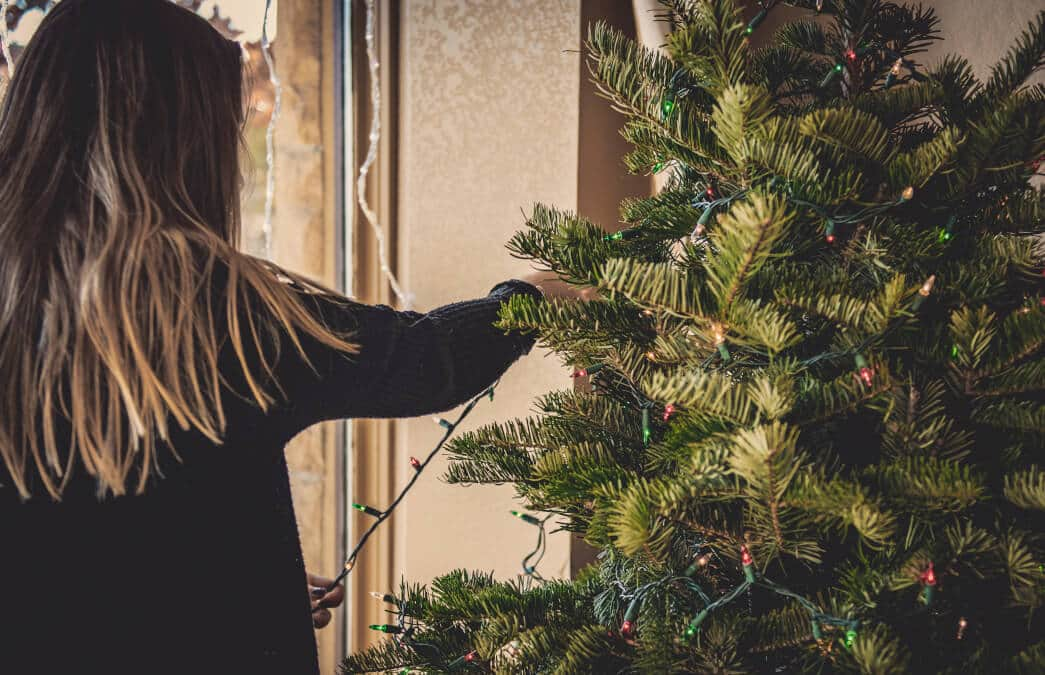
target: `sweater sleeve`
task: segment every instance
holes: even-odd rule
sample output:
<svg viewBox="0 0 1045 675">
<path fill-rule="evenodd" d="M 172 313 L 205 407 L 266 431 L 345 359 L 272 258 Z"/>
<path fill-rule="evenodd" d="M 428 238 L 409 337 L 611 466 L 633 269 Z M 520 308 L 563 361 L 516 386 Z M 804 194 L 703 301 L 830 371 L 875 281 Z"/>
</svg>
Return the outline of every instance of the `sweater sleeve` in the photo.
<svg viewBox="0 0 1045 675">
<path fill-rule="evenodd" d="M 277 373 L 288 400 L 288 413 L 294 425 L 301 429 L 323 420 L 358 417 L 409 417 L 446 410 L 470 399 L 499 378 L 515 360 L 532 349 L 535 337 L 517 332 L 505 332 L 494 327 L 501 304 L 516 293 L 541 298 L 540 291 L 526 282 L 512 280 L 496 285 L 487 297 L 443 306 L 426 313 L 396 311 L 385 305 L 372 306 L 320 295 L 308 295 L 306 301 L 323 323 L 338 330 L 349 330 L 360 352 L 349 355 L 321 344 L 309 336 L 301 335 L 302 344 L 316 372 L 309 368 L 293 345 L 285 345 Z"/>
</svg>

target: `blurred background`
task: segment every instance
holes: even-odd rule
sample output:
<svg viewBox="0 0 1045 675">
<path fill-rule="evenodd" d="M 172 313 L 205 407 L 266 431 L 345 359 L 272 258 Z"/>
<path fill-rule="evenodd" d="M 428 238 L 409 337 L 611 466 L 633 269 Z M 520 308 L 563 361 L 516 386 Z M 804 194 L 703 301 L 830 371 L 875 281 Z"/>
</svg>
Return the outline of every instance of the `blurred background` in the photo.
<svg viewBox="0 0 1045 675">
<path fill-rule="evenodd" d="M 585 68 L 583 38 L 590 22 L 603 19 L 652 48 L 660 46 L 666 26 L 656 21 L 657 0 L 376 0 L 373 27 L 381 102 L 378 158 L 365 184 L 389 262 L 407 291 L 411 308 L 423 311 L 456 300 L 484 295 L 496 282 L 529 273 L 526 263 L 510 258 L 503 246 L 536 201 L 576 211 L 609 229 L 618 229 L 617 206 L 621 199 L 657 189 L 650 176 L 626 176 L 620 158 L 628 150 L 617 133 L 621 120 L 596 93 Z M 362 0 L 282 0 L 271 3 L 268 30 L 282 91 L 282 112 L 274 126 L 276 182 L 271 257 L 278 263 L 367 301 L 400 305 L 381 272 L 377 235 L 358 210 L 356 176 L 367 150 L 372 119 L 370 65 L 366 52 L 366 3 Z M 437 461 L 368 547 L 350 578 L 348 601 L 332 625 L 319 633 L 323 673 L 333 673 L 339 655 L 372 639 L 365 625 L 384 622 L 384 608 L 367 591 L 394 591 L 402 580 L 419 583 L 456 568 L 492 571 L 500 578 L 514 578 L 536 543 L 537 529 L 508 513 L 518 506 L 510 488 L 450 486 L 440 479 L 446 461 Z M 303 547 L 309 571 L 332 577 L 369 517 L 350 509 L 353 502 L 385 506 L 413 472 L 409 457 L 426 455 L 443 430 L 429 419 L 324 423 L 301 434 L 287 449 Z M 274 111 L 275 89 L 260 48 L 266 0 L 171 0 L 203 15 L 215 28 L 241 43 L 252 76 L 243 248 L 253 255 L 265 255 L 262 228 L 265 201 L 266 135 Z M 982 79 L 1040 7 L 1040 0 L 929 0 L 941 18 L 942 41 L 918 61 L 930 65 L 951 51 L 966 56 Z M 557 358 L 536 349 L 505 376 L 494 402 L 483 402 L 466 426 L 530 415 L 535 395 L 574 385 Z M 562 532 L 552 534 L 538 571 L 545 577 L 568 577 L 591 559 L 586 546 Z M 14 62 L 54 0 L 9 0 L 6 21 Z M 754 37 L 756 43 L 801 11 L 780 5 Z"/>
</svg>

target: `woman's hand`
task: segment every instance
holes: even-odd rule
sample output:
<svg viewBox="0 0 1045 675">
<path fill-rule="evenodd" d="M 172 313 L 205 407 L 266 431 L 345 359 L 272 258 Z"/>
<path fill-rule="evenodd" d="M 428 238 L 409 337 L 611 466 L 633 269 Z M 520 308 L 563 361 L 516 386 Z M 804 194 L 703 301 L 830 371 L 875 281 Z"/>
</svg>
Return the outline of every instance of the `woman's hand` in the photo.
<svg viewBox="0 0 1045 675">
<path fill-rule="evenodd" d="M 561 280 L 554 272 L 533 272 L 522 279 L 539 288 L 546 298 L 557 298 L 587 301 L 597 297 L 597 290 L 592 287 L 582 287 L 570 284 Z"/>
<path fill-rule="evenodd" d="M 338 607 L 344 602 L 344 585 L 339 585 L 329 592 L 325 591 L 334 580 L 317 576 L 306 572 L 308 588 L 311 601 L 313 625 L 317 629 L 321 629 L 330 623 L 332 615 L 328 608 Z"/>
</svg>

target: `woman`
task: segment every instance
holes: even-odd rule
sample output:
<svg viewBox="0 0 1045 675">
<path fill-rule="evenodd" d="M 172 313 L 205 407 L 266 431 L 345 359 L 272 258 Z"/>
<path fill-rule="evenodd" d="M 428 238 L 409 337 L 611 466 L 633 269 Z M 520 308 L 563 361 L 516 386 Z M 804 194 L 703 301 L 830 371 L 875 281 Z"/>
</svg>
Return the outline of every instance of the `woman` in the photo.
<svg viewBox="0 0 1045 675">
<path fill-rule="evenodd" d="M 493 328 L 500 303 L 517 293 L 540 297 L 538 289 L 520 280 L 498 284 L 488 297 L 421 314 L 355 304 L 309 281 L 240 253 L 238 141 L 244 118 L 241 51 L 193 13 L 165 0 L 63 0 L 47 17 L 21 57 L 0 115 L 0 463 L 0 673 L 318 673 L 310 605 L 282 450 L 287 441 L 311 424 L 336 418 L 412 416 L 447 409 L 482 391 L 532 346 L 533 338 Z"/>
</svg>

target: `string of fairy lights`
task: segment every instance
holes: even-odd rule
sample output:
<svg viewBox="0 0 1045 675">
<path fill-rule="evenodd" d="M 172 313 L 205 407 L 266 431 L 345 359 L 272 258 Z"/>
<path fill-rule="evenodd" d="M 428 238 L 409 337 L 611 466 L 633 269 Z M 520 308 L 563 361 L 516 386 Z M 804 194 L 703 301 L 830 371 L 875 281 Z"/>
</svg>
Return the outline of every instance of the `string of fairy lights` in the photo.
<svg viewBox="0 0 1045 675">
<path fill-rule="evenodd" d="M 691 578 L 698 569 L 709 564 L 710 558 L 707 552 L 698 552 L 682 577 L 670 576 L 645 584 L 623 598 L 631 598 L 619 630 L 622 637 L 631 639 L 644 596 L 652 589 L 670 582 L 682 581 L 696 592 L 705 606 L 689 622 L 680 640 L 685 643 L 699 635 L 700 626 L 713 611 L 732 602 L 746 591 L 758 587 L 792 599 L 809 613 L 812 638 L 818 642 L 823 639 L 825 626 L 845 632 L 841 643 L 847 648 L 852 647 L 860 625 L 859 619 L 830 615 L 806 598 L 760 574 L 746 545 L 741 545 L 739 550 L 744 580 L 712 601 Z M 797 206 L 808 208 L 825 220 L 824 238 L 829 245 L 835 243 L 835 224 L 855 223 L 903 204 L 913 198 L 914 188 L 908 185 L 895 200 L 867 206 L 852 214 L 830 213 L 819 205 L 797 198 L 787 189 L 786 199 Z M 713 213 L 747 194 L 750 189 L 741 189 L 722 197 L 713 183 L 709 182 L 704 199 L 693 200 L 692 206 L 704 209 L 690 237 L 695 242 L 705 239 L 706 227 Z M 903 68 L 907 68 L 912 80 L 921 81 L 926 78 L 916 71 L 915 65 L 899 54 L 883 48 L 883 53 L 895 60 L 886 76 L 884 87 L 888 88 L 895 84 Z M 933 564 L 930 560 L 917 578 L 921 585 L 920 600 L 927 606 L 932 604 L 937 581 Z M 859 348 L 851 352 L 855 366 L 854 377 L 868 388 L 873 387 L 875 372 Z M 651 435 L 649 411 L 657 405 L 630 386 L 642 413 L 642 435 L 644 444 L 649 444 Z M 732 360 L 727 347 L 724 326 L 713 326 L 714 342 L 724 365 Z M 913 297 L 912 308 L 916 312 L 933 290 L 935 278 L 932 274 Z M 762 7 L 744 30 L 750 36 L 776 3 L 771 1 L 758 4 Z M 599 363 L 574 371 L 574 377 L 584 377 L 607 372 L 606 364 Z M 627 240 L 639 234 L 637 227 L 605 235 L 607 241 Z M 846 66 L 840 62 L 833 65 L 820 83 L 821 88 L 828 86 Z M 662 101 L 661 112 L 666 119 L 675 109 L 675 93 L 671 92 Z M 951 238 L 956 218 L 952 215 L 937 237 L 942 244 Z M 851 63 L 875 47 L 871 45 L 847 50 L 845 57 Z M 666 423 L 676 411 L 674 404 L 668 403 L 663 408 L 663 419 Z M 956 637 L 960 641 L 968 624 L 967 619 L 960 617 Z M 664 168 L 664 161 L 654 165 L 654 173 Z M 777 187 L 775 177 L 769 184 L 770 188 Z M 817 2 L 816 11 L 822 10 L 822 2 Z"/>
<path fill-rule="evenodd" d="M 416 483 L 420 476 L 458 428 L 484 398 L 493 400 L 497 382 L 486 389 L 467 404 L 453 421 L 436 417 L 436 421 L 445 431 L 436 444 L 423 459 L 411 457 L 410 463 L 415 472 L 386 509 L 378 509 L 368 505 L 353 503 L 353 508 L 374 518 L 372 524 L 364 531 L 346 557 L 341 570 L 332 582 L 322 590 L 324 594 L 333 591 L 355 567 L 359 554 L 375 531 L 390 517 Z"/>
<path fill-rule="evenodd" d="M 413 304 L 413 295 L 404 289 L 389 263 L 385 232 L 368 200 L 368 179 L 369 173 L 377 159 L 381 136 L 381 92 L 379 62 L 375 45 L 375 0 L 367 0 L 365 4 L 365 24 L 364 37 L 366 48 L 370 86 L 370 128 L 368 136 L 368 151 L 359 169 L 356 186 L 357 200 L 360 210 L 372 231 L 376 244 L 380 272 L 387 281 L 402 309 L 410 309 Z"/>
<path fill-rule="evenodd" d="M 679 639 L 683 644 L 699 638 L 701 626 L 710 614 L 758 588 L 792 600 L 808 613 L 812 638 L 819 643 L 825 638 L 825 628 L 840 636 L 843 646 L 851 649 L 861 624 L 858 618 L 833 616 L 810 600 L 760 573 L 746 544 L 739 545 L 742 581 L 714 599 L 694 580 L 694 576 L 718 557 L 717 551 L 705 541 L 693 552 L 693 560 L 682 575 L 672 574 L 640 586 L 629 593 L 621 581 L 616 582 L 622 591 L 621 598 L 629 601 L 618 634 L 627 641 L 634 638 L 642 603 L 655 588 L 679 582 L 696 595 L 703 606 L 690 620 Z M 915 190 L 909 185 L 893 200 L 864 207 L 853 213 L 830 213 L 819 205 L 797 198 L 787 190 L 787 199 L 797 206 L 808 208 L 825 220 L 824 239 L 830 245 L 836 241 L 836 224 L 850 224 L 883 213 L 912 199 Z M 651 412 L 661 405 L 641 393 L 623 374 L 601 362 L 575 371 L 573 377 L 591 376 L 617 378 L 610 386 L 629 391 L 642 415 L 642 443 L 647 446 L 652 441 Z M 399 644 L 410 648 L 423 657 L 446 664 L 445 656 L 432 646 L 412 639 L 417 626 L 407 626 L 402 601 L 390 595 L 375 592 L 373 597 L 399 605 L 399 620 L 397 624 L 372 625 L 371 629 L 397 634 Z M 713 213 L 747 194 L 747 188 L 722 197 L 710 182 L 704 199 L 693 202 L 693 206 L 704 209 L 690 237 L 695 241 L 703 238 Z M 538 581 L 542 580 L 535 567 L 543 555 L 546 538 L 545 525 L 549 517 L 542 518 L 514 510 L 513 515 L 540 529 L 537 546 L 522 562 L 524 575 Z M 917 577 L 921 585 L 919 600 L 927 606 L 932 604 L 937 581 L 933 564 L 931 560 Z M 857 349 L 850 353 L 854 363 L 854 377 L 869 389 L 874 385 L 875 370 L 861 352 Z M 898 54 L 882 50 L 896 59 L 886 76 L 885 89 L 894 86 L 904 67 L 909 70 L 913 80 L 925 79 L 915 69 L 915 65 Z M 726 345 L 725 326 L 719 326 L 713 331 L 715 346 L 724 365 L 733 359 Z M 916 312 L 933 290 L 935 276 L 930 276 L 914 296 L 910 307 Z M 776 1 L 759 2 L 760 9 L 744 31 L 750 35 L 765 18 Z M 454 670 L 479 658 L 474 650 L 448 663 L 448 670 Z M 820 83 L 821 88 L 828 86 L 844 69 L 844 63 L 833 64 Z M 638 234 L 637 227 L 605 235 L 607 241 L 627 240 Z M 662 103 L 661 109 L 665 119 L 675 109 L 675 100 L 673 92 Z M 941 243 L 950 240 L 955 219 L 952 215 L 940 236 Z M 847 50 L 845 57 L 851 62 L 874 47 L 866 46 L 856 50 Z M 673 403 L 662 406 L 662 420 L 667 423 L 677 410 Z M 961 640 L 969 621 L 960 617 L 956 638 Z M 665 163 L 659 161 L 653 172 L 661 170 Z M 817 0 L 816 11 L 822 10 L 822 1 Z M 777 187 L 775 178 L 771 187 Z"/>
<path fill-rule="evenodd" d="M 278 75 L 271 49 L 271 41 L 269 35 L 269 20 L 273 0 L 266 0 L 261 33 L 261 51 L 269 72 L 269 78 L 273 87 L 274 99 L 270 118 L 266 131 L 266 185 L 262 226 L 263 254 L 266 259 L 272 258 L 273 219 L 276 183 L 275 144 L 276 129 L 281 114 L 283 90 L 281 81 Z"/>
<path fill-rule="evenodd" d="M 406 290 L 391 267 L 387 249 L 389 244 L 377 214 L 371 206 L 368 197 L 370 172 L 378 158 L 381 136 L 381 103 L 380 66 L 376 50 L 375 23 L 376 11 L 375 0 L 367 0 L 365 4 L 365 26 L 364 35 L 369 73 L 370 123 L 367 152 L 358 170 L 356 182 L 356 197 L 359 208 L 375 239 L 380 273 L 385 278 L 402 309 L 413 308 L 414 295 Z M 275 136 L 282 109 L 283 87 L 272 53 L 269 31 L 269 19 L 272 13 L 273 0 L 266 0 L 262 29 L 261 50 L 268 69 L 274 95 L 272 112 L 266 132 L 266 186 L 262 227 L 263 253 L 265 258 L 272 258 L 273 221 L 276 187 Z"/>
<path fill-rule="evenodd" d="M 369 595 L 378 600 L 396 606 L 397 619 L 395 623 L 377 624 L 369 625 L 370 629 L 394 636 L 396 645 L 405 650 L 408 649 L 430 662 L 442 664 L 446 670 L 455 671 L 477 661 L 480 655 L 474 650 L 470 650 L 464 654 L 450 660 L 438 646 L 415 639 L 415 635 L 420 625 L 416 623 L 409 624 L 406 609 L 407 598 L 398 598 L 390 593 L 371 591 Z M 546 525 L 552 514 L 540 518 L 524 512 L 513 510 L 512 514 L 527 523 L 538 527 L 539 531 L 537 546 L 522 560 L 523 574 L 519 585 L 524 591 L 530 581 L 543 582 L 546 580 L 536 570 L 546 550 L 547 538 Z M 518 640 L 506 646 L 506 654 L 510 655 L 519 648 Z M 414 464 L 419 473 L 427 462 Z M 454 427 L 446 422 L 447 434 L 451 433 Z M 401 675 L 411 672 L 411 668 L 407 667 L 400 671 Z M 360 508 L 366 512 L 367 507 Z"/>
<path fill-rule="evenodd" d="M 812 637 L 818 642 L 823 639 L 825 626 L 844 631 L 843 646 L 851 648 L 861 622 L 857 619 L 830 615 L 806 598 L 758 573 L 747 545 L 741 545 L 740 554 L 744 580 L 713 601 L 691 578 L 698 569 L 707 565 L 710 559 L 707 553 L 698 552 L 682 577 L 668 576 L 640 587 L 633 592 L 619 631 L 622 637 L 629 639 L 634 636 L 635 624 L 645 595 L 656 586 L 680 581 L 696 592 L 704 606 L 690 621 L 680 639 L 687 642 L 697 636 L 701 625 L 712 612 L 732 602 L 752 588 L 758 587 L 792 599 L 809 613 Z M 853 213 L 830 213 L 819 205 L 797 198 L 774 177 L 768 184 L 770 189 L 784 187 L 788 201 L 798 206 L 808 208 L 825 220 L 824 238 L 829 245 L 836 241 L 836 224 L 855 223 L 903 204 L 914 197 L 914 188 L 908 185 L 895 200 L 867 206 Z M 721 194 L 722 187 L 710 181 L 703 197 L 693 201 L 692 205 L 703 210 L 689 238 L 696 243 L 706 240 L 706 228 L 713 214 L 750 192 L 750 188 L 739 189 L 727 195 Z M 650 411 L 658 405 L 626 382 L 642 414 L 642 440 L 647 446 L 651 438 Z M 873 386 L 875 371 L 857 348 L 851 352 L 855 366 L 854 376 L 869 389 Z M 926 605 L 931 604 L 936 581 L 933 565 L 929 562 L 928 567 L 919 577 L 923 589 L 920 597 Z M 715 346 L 723 364 L 731 363 L 732 356 L 727 346 L 725 326 L 712 325 Z M 891 54 L 897 58 L 886 77 L 885 88 L 893 86 L 902 67 L 907 67 L 916 80 L 914 65 L 897 54 Z M 776 3 L 772 0 L 764 3 L 744 30 L 749 36 L 765 18 Z M 929 295 L 936 277 L 930 275 L 914 297 L 911 308 L 916 311 Z M 610 372 L 605 363 L 597 363 L 574 372 L 574 378 Z M 640 234 L 640 228 L 631 228 L 605 235 L 607 241 L 628 240 Z M 667 119 L 676 108 L 676 93 L 673 89 L 661 103 L 662 117 Z M 844 68 L 844 63 L 835 63 L 820 83 L 821 88 L 828 86 Z M 950 239 L 955 218 L 951 217 L 940 236 L 940 242 Z M 666 423 L 676 411 L 675 404 L 664 404 L 662 418 Z M 861 54 L 853 49 L 847 51 L 846 58 L 852 62 Z M 963 617 L 959 625 L 959 640 L 967 622 Z M 662 170 L 665 165 L 662 160 L 653 167 L 654 173 Z M 674 86 L 680 71 L 676 71 L 671 81 Z M 650 352 L 647 357 L 655 360 L 656 355 Z M 704 365 L 711 366 L 710 358 Z M 823 4 L 817 2 L 817 11 Z"/>
</svg>

